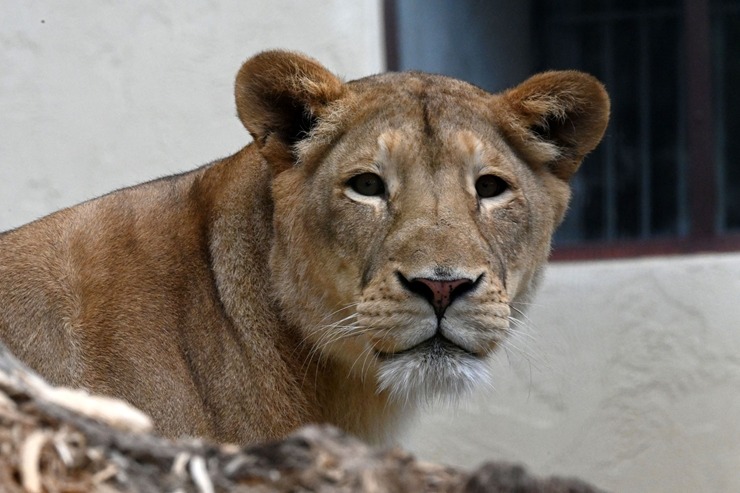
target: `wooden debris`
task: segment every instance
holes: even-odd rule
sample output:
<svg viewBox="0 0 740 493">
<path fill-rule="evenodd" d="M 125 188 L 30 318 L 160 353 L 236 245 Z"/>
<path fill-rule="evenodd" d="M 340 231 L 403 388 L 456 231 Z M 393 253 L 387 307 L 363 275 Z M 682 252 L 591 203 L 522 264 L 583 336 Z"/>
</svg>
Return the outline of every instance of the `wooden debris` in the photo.
<svg viewBox="0 0 740 493">
<path fill-rule="evenodd" d="M 309 426 L 281 441 L 241 448 L 230 445 L 216 445 L 195 440 L 169 441 L 150 434 L 148 418 L 120 401 L 88 395 L 84 392 L 52 388 L 15 359 L 4 346 L 0 345 L 0 493 L 155 492 L 194 493 L 300 491 L 313 492 L 446 492 L 588 493 L 599 491 L 577 480 L 553 478 L 539 479 L 529 475 L 519 466 L 491 463 L 471 473 L 449 467 L 418 461 L 406 451 L 373 449 L 329 426 Z"/>
</svg>

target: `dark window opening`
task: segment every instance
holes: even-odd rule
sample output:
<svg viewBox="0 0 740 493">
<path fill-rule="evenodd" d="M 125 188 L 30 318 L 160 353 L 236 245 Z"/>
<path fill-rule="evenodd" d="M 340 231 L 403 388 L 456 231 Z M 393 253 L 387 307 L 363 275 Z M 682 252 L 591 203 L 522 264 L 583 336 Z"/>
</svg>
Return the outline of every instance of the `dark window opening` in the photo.
<svg viewBox="0 0 740 493">
<path fill-rule="evenodd" d="M 567 217 L 556 237 L 556 244 L 685 236 L 689 228 L 686 189 L 685 129 L 684 87 L 678 74 L 682 73 L 681 0 L 650 1 L 536 1 L 541 30 L 538 70 L 578 68 L 593 74 L 605 83 L 612 100 L 612 118 L 603 142 L 573 179 L 574 199 Z"/>
<path fill-rule="evenodd" d="M 612 118 L 603 142 L 586 160 L 572 182 L 573 198 L 568 216 L 555 237 L 556 252 L 561 258 L 740 249 L 740 138 L 734 136 L 740 131 L 740 50 L 740 0 L 460 0 L 452 3 L 438 0 L 389 0 L 385 2 L 388 37 L 388 61 L 390 70 L 418 69 L 462 78 L 493 92 L 516 84 L 534 72 L 550 69 L 578 69 L 594 74 L 605 83 L 612 99 Z"/>
</svg>

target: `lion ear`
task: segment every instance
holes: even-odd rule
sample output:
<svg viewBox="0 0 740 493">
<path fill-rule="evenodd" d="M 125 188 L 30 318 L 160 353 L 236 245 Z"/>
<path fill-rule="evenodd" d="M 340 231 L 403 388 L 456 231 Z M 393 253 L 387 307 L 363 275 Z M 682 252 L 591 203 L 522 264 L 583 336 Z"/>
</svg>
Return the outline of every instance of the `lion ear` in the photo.
<svg viewBox="0 0 740 493">
<path fill-rule="evenodd" d="M 535 75 L 519 85 L 497 96 L 497 100 L 504 106 L 498 113 L 498 123 L 513 144 L 532 165 L 548 167 L 555 176 L 567 181 L 575 173 L 586 154 L 595 148 L 602 138 L 608 122 L 610 107 L 609 99 L 603 85 L 591 75 L 575 71 L 552 71 Z"/>
<path fill-rule="evenodd" d="M 324 114 L 329 103 L 341 97 L 344 92 L 344 86 L 340 80 L 315 60 L 299 54 L 285 51 L 267 51 L 254 56 L 243 64 L 236 78 L 235 93 L 238 116 L 269 162 L 291 163 L 295 161 L 294 146 L 309 134 L 318 121 Z"/>
</svg>

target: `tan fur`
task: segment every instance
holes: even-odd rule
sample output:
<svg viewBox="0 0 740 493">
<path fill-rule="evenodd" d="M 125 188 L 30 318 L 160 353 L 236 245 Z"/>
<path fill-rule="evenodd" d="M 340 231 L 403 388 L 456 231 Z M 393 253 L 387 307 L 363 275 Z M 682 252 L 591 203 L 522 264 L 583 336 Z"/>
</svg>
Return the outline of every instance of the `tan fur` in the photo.
<svg viewBox="0 0 740 493">
<path fill-rule="evenodd" d="M 417 401 L 463 391 L 480 379 L 481 364 L 507 334 L 511 303 L 527 298 L 549 253 L 551 234 L 563 217 L 569 197 L 568 179 L 602 136 L 608 117 L 608 99 L 602 86 L 590 76 L 574 72 L 552 72 L 535 76 L 512 90 L 494 96 L 458 80 L 420 73 L 384 74 L 344 84 L 315 61 L 297 54 L 267 51 L 245 62 L 236 79 L 237 113 L 255 141 L 236 154 L 193 171 L 119 191 L 54 214 L 0 236 L 0 337 L 15 353 L 54 384 L 78 387 L 123 398 L 151 415 L 159 431 L 166 436 L 192 435 L 239 443 L 280 437 L 304 423 L 328 421 L 375 442 L 386 438 Z M 407 279 L 466 279 L 477 282 L 437 319 L 430 301 L 402 283 Z M 370 171 L 382 177 L 387 191 L 383 197 L 360 195 L 347 184 L 353 176 Z M 492 173 L 507 181 L 510 188 L 497 198 L 479 199 L 475 190 L 477 178 Z"/>
</svg>

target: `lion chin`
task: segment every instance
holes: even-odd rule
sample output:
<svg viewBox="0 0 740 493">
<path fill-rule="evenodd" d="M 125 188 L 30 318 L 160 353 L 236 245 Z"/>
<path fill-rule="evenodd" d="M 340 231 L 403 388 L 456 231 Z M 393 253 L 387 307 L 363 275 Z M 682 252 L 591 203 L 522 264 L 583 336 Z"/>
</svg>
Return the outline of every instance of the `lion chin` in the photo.
<svg viewBox="0 0 740 493">
<path fill-rule="evenodd" d="M 438 403 L 453 404 L 476 388 L 482 385 L 490 385 L 491 377 L 486 358 L 472 353 L 457 345 L 440 335 L 436 335 L 409 349 L 392 354 L 378 353 L 379 364 L 377 374 L 379 392 L 387 391 L 393 400 L 399 401 L 406 405 L 430 405 Z"/>
</svg>

